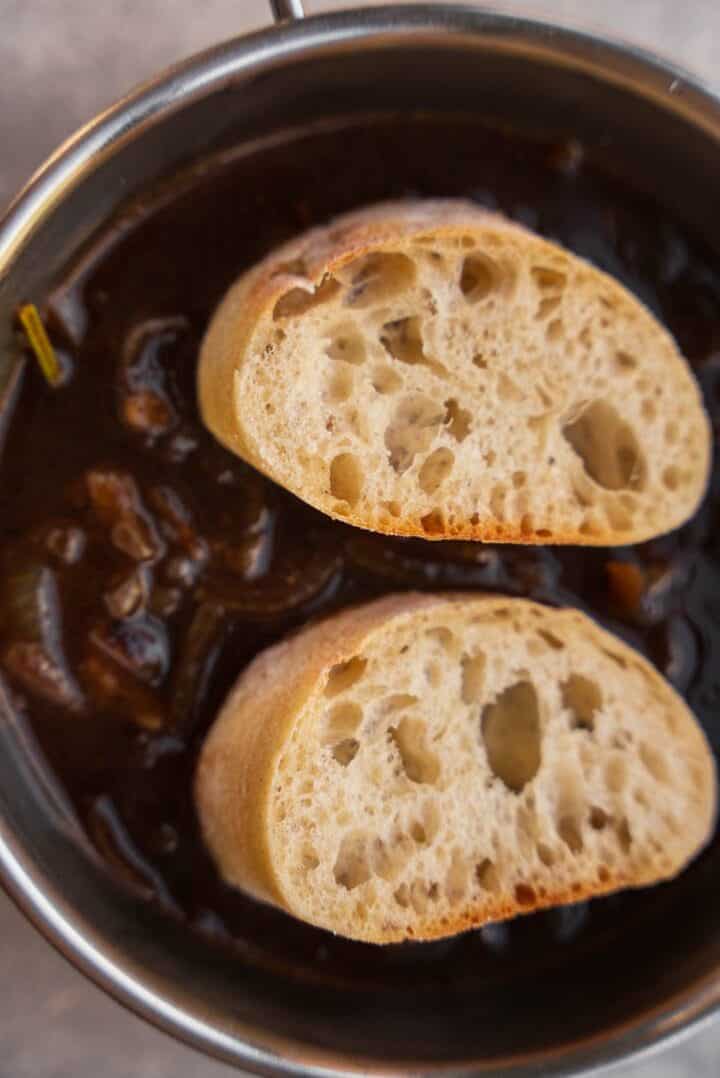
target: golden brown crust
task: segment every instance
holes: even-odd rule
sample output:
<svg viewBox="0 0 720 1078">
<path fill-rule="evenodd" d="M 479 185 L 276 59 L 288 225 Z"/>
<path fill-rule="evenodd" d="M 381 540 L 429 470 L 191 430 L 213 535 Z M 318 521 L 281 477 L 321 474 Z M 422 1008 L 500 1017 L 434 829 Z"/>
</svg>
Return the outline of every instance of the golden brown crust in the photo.
<svg viewBox="0 0 720 1078">
<path fill-rule="evenodd" d="M 600 535 L 590 535 L 576 531 L 525 530 L 516 525 L 491 521 L 475 524 L 446 524 L 441 532 L 428 531 L 419 517 L 409 517 L 405 520 L 391 523 L 384 521 L 374 521 L 371 525 L 362 518 L 346 515 L 334 517 L 344 523 L 349 523 L 361 529 L 397 537 L 421 537 L 430 542 L 449 540 L 474 540 L 487 543 L 529 545 L 575 545 L 596 546 L 623 545 L 632 541 L 628 539 L 627 534 L 605 531 Z"/>
<path fill-rule="evenodd" d="M 419 928 L 405 927 L 398 929 L 389 929 L 380 937 L 355 934 L 350 937 L 361 941 L 384 945 L 412 940 L 416 942 L 428 942 L 452 936 L 490 924 L 564 905 L 577 903 L 615 893 L 623 889 L 636 889 L 658 882 L 655 877 L 630 880 L 620 874 L 614 874 L 602 883 L 584 888 L 579 886 L 567 889 L 537 894 L 533 902 L 516 903 L 488 902 L 475 909 L 466 910 L 456 916 L 443 917 L 437 920 L 426 919 Z"/>
</svg>

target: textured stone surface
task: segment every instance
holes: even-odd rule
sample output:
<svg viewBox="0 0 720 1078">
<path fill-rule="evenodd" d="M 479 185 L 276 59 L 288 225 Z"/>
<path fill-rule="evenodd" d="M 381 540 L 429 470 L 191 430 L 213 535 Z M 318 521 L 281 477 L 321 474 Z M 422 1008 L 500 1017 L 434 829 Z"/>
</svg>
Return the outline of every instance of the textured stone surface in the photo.
<svg viewBox="0 0 720 1078">
<path fill-rule="evenodd" d="M 184 55 L 268 21 L 265 0 L 114 0 L 113 5 L 89 0 L 0 0 L 0 208 L 60 140 L 136 83 Z M 227 1067 L 204 1060 L 128 1014 L 73 971 L 29 926 L 0 893 L 0 1078 L 165 1078 L 220 1078 L 231 1073 Z M 494 9 L 544 16 L 578 26 L 595 28 L 674 58 L 720 88 L 720 2 L 716 0 L 596 0 L 555 0 L 512 2 L 493 0 Z M 646 1062 L 620 1066 L 612 1073 L 622 1078 L 717 1078 L 720 1062 L 720 1022 Z M 322 0 L 305 0 L 309 12 L 341 6 Z"/>
</svg>

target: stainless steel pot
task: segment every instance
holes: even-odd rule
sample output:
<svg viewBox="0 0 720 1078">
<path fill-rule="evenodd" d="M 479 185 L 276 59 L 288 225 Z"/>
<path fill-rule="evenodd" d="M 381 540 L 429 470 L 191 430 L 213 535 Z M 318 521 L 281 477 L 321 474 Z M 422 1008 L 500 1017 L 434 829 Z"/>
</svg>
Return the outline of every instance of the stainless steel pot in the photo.
<svg viewBox="0 0 720 1078">
<path fill-rule="evenodd" d="M 465 7 L 424 5 L 355 11 L 303 20 L 299 0 L 272 0 L 280 26 L 224 44 L 175 68 L 107 111 L 59 150 L 19 196 L 0 228 L 0 398 L 13 392 L 13 311 L 21 301 L 43 296 L 86 240 L 122 201 L 184 165 L 220 149 L 332 116 L 426 108 L 454 113 L 471 111 L 557 137 L 581 137 L 593 151 L 657 194 L 720 250 L 720 101 L 679 71 L 640 53 L 585 35 Z M 63 796 L 39 759 L 28 730 L 0 696 L 0 865 L 6 888 L 49 940 L 102 987 L 142 1016 L 200 1049 L 259 1073 L 505 1074 L 519 1076 L 574 1074 L 655 1046 L 706 1018 L 720 1005 L 720 917 L 718 856 L 706 860 L 664 923 L 638 924 L 619 936 L 619 953 L 588 955 L 583 967 L 492 986 L 492 991 L 468 992 L 461 983 L 434 993 L 431 983 L 409 983 L 402 993 L 307 984 L 213 950 L 171 920 L 114 885 L 90 851 Z"/>
</svg>

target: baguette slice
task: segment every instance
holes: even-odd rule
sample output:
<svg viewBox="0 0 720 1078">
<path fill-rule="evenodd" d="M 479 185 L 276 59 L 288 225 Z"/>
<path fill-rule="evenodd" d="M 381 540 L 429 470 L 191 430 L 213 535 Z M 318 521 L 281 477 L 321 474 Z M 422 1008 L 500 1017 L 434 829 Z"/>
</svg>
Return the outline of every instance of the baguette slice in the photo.
<svg viewBox="0 0 720 1078">
<path fill-rule="evenodd" d="M 261 653 L 240 678 L 204 744 L 196 780 L 196 801 L 206 841 L 226 881 L 311 923 L 351 938 L 379 943 L 441 937 L 516 914 L 668 878 L 677 874 L 709 839 L 715 818 L 716 785 L 714 761 L 702 730 L 682 700 L 645 660 L 576 610 L 553 610 L 521 599 L 404 595 L 347 610 Z"/>
<path fill-rule="evenodd" d="M 494 541 L 598 544 L 633 543 L 677 527 L 694 512 L 707 484 L 710 455 L 709 426 L 695 381 L 669 334 L 625 288 L 589 264 L 517 225 L 465 202 L 431 201 L 380 205 L 339 219 L 280 248 L 232 286 L 213 318 L 200 354 L 199 395 L 203 419 L 220 441 L 268 476 L 326 514 L 374 531 L 439 539 L 456 537 Z"/>
</svg>

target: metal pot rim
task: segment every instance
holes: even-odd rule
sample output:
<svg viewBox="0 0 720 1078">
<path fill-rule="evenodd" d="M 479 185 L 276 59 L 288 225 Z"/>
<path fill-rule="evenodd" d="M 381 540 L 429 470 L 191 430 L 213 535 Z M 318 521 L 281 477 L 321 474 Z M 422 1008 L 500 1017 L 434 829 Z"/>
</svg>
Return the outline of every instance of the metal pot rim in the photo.
<svg viewBox="0 0 720 1078">
<path fill-rule="evenodd" d="M 396 48 L 437 43 L 462 45 L 469 35 L 498 51 L 531 56 L 580 71 L 652 101 L 720 141 L 720 96 L 692 75 L 650 52 L 596 35 L 466 5 L 424 4 L 362 9 L 314 16 L 240 36 L 181 62 L 136 89 L 94 119 L 61 145 L 29 181 L 0 221 L 0 294 L 10 275 L 15 258 L 45 218 L 97 163 L 134 135 L 239 75 L 267 73 L 280 64 L 320 53 L 341 42 L 356 48 L 370 48 L 382 37 L 383 45 Z M 34 925 L 66 958 L 114 998 L 173 1036 L 216 1057 L 269 1074 L 418 1074 L 418 1068 L 396 1063 L 380 1065 L 319 1053 L 299 1043 L 280 1042 L 269 1030 L 254 1031 L 253 1043 L 241 1041 L 152 991 L 110 948 L 97 946 L 89 939 L 76 912 L 48 887 L 29 853 L 0 818 L 0 882 Z M 517 1057 L 504 1072 L 521 1078 L 539 1073 L 537 1068 L 553 1059 L 556 1075 L 584 1074 L 641 1054 L 646 1055 L 710 1022 L 720 1007 L 720 969 L 640 1021 L 585 1042 L 568 1052 Z M 431 1065 L 424 1073 L 479 1074 L 479 1067 L 471 1061 L 457 1066 Z"/>
</svg>

